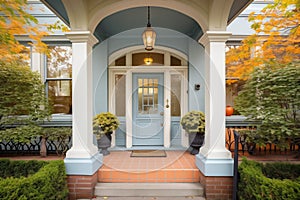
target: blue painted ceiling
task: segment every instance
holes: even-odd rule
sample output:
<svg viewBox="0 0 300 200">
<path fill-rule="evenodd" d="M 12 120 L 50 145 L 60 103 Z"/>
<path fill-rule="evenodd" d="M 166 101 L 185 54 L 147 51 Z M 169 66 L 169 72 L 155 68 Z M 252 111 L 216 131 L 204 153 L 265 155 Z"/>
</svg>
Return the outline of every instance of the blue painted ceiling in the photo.
<svg viewBox="0 0 300 200">
<path fill-rule="evenodd" d="M 113 14 L 107 17 L 100 22 L 96 28 L 94 34 L 100 41 L 102 41 L 114 35 L 124 31 L 136 28 L 146 27 L 147 23 L 147 7 L 138 7 L 121 11 Z M 203 33 L 201 28 L 197 22 L 193 19 L 186 15 L 176 11 L 170 9 L 159 7 L 151 7 L 151 19 L 150 19 L 152 27 L 158 27 L 170 29 L 180 32 L 196 40 L 197 40 L 201 37 Z M 61 0 L 40 0 L 48 7 L 59 17 L 69 26 L 69 19 L 63 4 Z M 228 23 L 230 23 L 247 5 L 254 0 L 235 0 L 231 9 L 228 19 Z"/>
<path fill-rule="evenodd" d="M 146 27 L 147 23 L 147 7 L 138 7 L 121 11 L 113 14 L 107 17 L 99 23 L 95 31 L 95 36 L 102 40 L 106 39 L 111 36 L 124 31 L 136 28 Z M 202 34 L 201 28 L 196 21 L 189 17 L 176 11 L 170 9 L 158 7 L 151 7 L 150 12 L 150 21 L 152 27 L 161 27 L 178 31 L 195 39 L 199 39 Z"/>
</svg>

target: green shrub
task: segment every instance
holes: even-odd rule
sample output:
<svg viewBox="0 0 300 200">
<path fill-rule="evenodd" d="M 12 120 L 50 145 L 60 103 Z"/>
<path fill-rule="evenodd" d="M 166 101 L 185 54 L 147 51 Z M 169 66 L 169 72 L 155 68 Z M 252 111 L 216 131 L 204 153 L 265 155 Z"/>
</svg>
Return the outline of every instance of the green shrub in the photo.
<svg viewBox="0 0 300 200">
<path fill-rule="evenodd" d="M 7 159 L 1 159 L 0 162 L 0 177 L 2 178 L 6 178 L 11 177 L 18 178 L 22 176 L 26 177 L 35 173 L 42 167 L 47 164 L 47 162 L 41 161 L 29 160 L 31 161 L 19 161 L 21 160 L 15 161 L 11 161 Z"/>
<path fill-rule="evenodd" d="M 300 106 L 299 96 L 300 92 L 300 62 L 294 61 L 296 62 L 284 65 L 273 63 L 271 64 L 265 63 L 263 68 L 257 68 L 253 71 L 235 100 L 235 108 L 250 121 L 261 123 L 252 124 L 257 127 L 255 130 L 249 131 L 247 140 L 260 146 L 265 146 L 266 144 L 273 143 L 282 150 L 288 147 L 289 139 L 294 139 L 300 137 L 300 129 L 299 125 L 300 119 L 300 114 L 299 110 Z"/>
<path fill-rule="evenodd" d="M 252 199 L 281 200 L 283 199 L 296 200 L 300 199 L 300 182 L 294 181 L 288 179 L 278 180 L 280 179 L 270 178 L 266 177 L 263 173 L 263 169 L 273 164 L 264 165 L 260 163 L 253 161 L 249 161 L 244 159 L 242 163 L 240 164 L 239 168 L 240 178 L 238 190 L 238 195 L 241 200 L 248 199 L 246 200 Z M 289 168 L 283 170 L 289 170 Z"/>
<path fill-rule="evenodd" d="M 0 199 L 20 199 L 24 200 L 31 199 L 37 200 L 52 199 L 66 199 L 68 192 L 66 178 L 65 167 L 63 161 L 59 160 L 60 161 L 51 161 L 42 167 L 38 172 L 27 177 L 23 177 L 23 176 L 19 178 L 11 177 L 3 179 L 2 177 L 0 180 Z"/>
<path fill-rule="evenodd" d="M 287 163 L 279 162 L 281 163 L 268 163 L 264 165 L 263 170 L 263 174 L 270 178 L 281 179 L 279 180 L 288 179 L 295 180 L 300 177 L 300 166 L 299 164 L 295 164 Z"/>
</svg>

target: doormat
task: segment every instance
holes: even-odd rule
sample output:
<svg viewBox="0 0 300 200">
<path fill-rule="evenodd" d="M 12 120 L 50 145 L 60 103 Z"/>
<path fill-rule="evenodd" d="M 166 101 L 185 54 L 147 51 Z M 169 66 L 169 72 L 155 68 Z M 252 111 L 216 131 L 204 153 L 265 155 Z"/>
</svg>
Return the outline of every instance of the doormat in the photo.
<svg viewBox="0 0 300 200">
<path fill-rule="evenodd" d="M 131 157 L 165 157 L 167 156 L 165 151 L 163 150 L 133 150 L 130 156 Z"/>
</svg>

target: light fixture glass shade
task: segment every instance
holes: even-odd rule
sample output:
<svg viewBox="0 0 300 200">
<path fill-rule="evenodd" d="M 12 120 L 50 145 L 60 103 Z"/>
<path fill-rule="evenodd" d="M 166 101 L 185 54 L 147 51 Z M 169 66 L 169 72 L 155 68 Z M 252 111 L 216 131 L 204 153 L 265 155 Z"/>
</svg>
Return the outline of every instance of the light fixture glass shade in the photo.
<svg viewBox="0 0 300 200">
<path fill-rule="evenodd" d="M 154 46 L 156 37 L 156 33 L 151 27 L 147 27 L 143 33 L 142 35 L 145 48 L 148 51 L 150 51 L 154 49 Z"/>
<path fill-rule="evenodd" d="M 144 63 L 147 65 L 151 65 L 153 63 L 153 59 L 151 57 L 148 57 L 144 58 Z"/>
</svg>

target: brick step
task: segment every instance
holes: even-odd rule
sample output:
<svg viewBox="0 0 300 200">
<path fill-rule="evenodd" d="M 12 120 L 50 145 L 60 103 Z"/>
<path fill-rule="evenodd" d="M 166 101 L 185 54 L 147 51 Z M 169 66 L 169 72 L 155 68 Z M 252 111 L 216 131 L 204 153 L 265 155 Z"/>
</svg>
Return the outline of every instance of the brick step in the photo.
<svg viewBox="0 0 300 200">
<path fill-rule="evenodd" d="M 131 196 L 138 197 L 162 197 L 166 196 L 179 197 L 188 197 L 186 196 L 195 197 L 203 197 L 204 194 L 202 185 L 198 183 L 138 183 L 140 184 L 134 183 L 97 183 L 95 190 L 95 196 L 100 197 L 133 197 Z"/>
<path fill-rule="evenodd" d="M 200 171 L 197 169 L 169 169 L 171 168 L 149 171 L 123 171 L 107 168 L 101 168 L 98 172 L 98 182 L 107 183 L 200 183 Z"/>
</svg>

